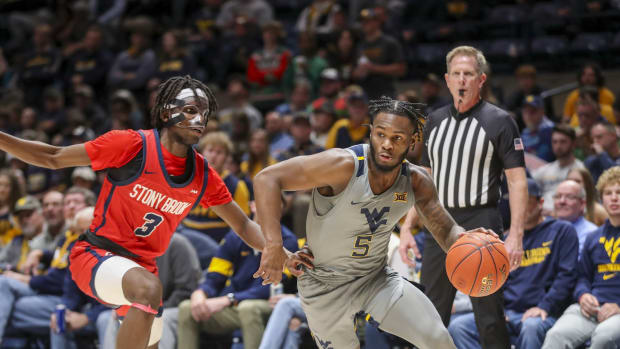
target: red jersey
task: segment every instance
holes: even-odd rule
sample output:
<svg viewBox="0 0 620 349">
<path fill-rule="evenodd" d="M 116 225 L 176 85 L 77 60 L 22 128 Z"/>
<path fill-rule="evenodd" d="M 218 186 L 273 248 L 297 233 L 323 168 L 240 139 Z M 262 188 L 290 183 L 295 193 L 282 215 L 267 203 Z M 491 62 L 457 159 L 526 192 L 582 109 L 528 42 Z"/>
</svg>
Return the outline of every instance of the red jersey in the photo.
<svg viewBox="0 0 620 349">
<path fill-rule="evenodd" d="M 95 208 L 94 217 L 88 235 L 115 247 L 120 247 L 128 257 L 151 264 L 155 258 L 165 253 L 172 235 L 177 226 L 193 207 L 200 203 L 206 207 L 229 203 L 233 199 L 224 183 L 217 173 L 208 166 L 206 161 L 199 153 L 192 149 L 188 156 L 187 166 L 193 166 L 193 171 L 183 183 L 173 182 L 167 168 L 175 168 L 174 162 L 180 158 L 173 158 L 162 148 L 157 130 L 125 130 L 109 132 L 94 140 L 85 144 L 86 150 L 94 170 L 121 168 L 132 164 L 138 169 L 129 179 L 115 180 L 108 174 L 105 179 Z"/>
</svg>

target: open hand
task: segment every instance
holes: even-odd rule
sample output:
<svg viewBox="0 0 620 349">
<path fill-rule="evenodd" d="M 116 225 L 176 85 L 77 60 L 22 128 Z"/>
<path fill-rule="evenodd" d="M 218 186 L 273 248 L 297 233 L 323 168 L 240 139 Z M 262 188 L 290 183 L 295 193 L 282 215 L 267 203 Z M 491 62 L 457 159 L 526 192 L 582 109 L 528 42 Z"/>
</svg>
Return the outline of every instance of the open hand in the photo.
<svg viewBox="0 0 620 349">
<path fill-rule="evenodd" d="M 521 322 L 524 322 L 527 318 L 534 317 L 540 317 L 543 322 L 547 317 L 548 315 L 545 310 L 538 307 L 533 307 L 529 309 L 523 314 Z"/>
</svg>

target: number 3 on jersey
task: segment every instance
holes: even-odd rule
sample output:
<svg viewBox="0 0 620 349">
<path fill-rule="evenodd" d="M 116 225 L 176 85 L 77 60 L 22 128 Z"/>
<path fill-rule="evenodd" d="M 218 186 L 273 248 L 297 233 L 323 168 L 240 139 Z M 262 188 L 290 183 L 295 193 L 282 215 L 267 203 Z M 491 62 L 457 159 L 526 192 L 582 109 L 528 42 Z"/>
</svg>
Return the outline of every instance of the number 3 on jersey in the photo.
<svg viewBox="0 0 620 349">
<path fill-rule="evenodd" d="M 156 213 L 148 212 L 143 217 L 145 221 L 143 225 L 139 227 L 134 230 L 135 235 L 143 237 L 146 237 L 152 234 L 153 231 L 163 222 L 164 218 Z"/>
<path fill-rule="evenodd" d="M 372 235 L 358 235 L 355 240 L 354 249 L 351 255 L 352 257 L 359 258 L 367 256 L 370 250 L 370 243 L 372 239 Z"/>
</svg>

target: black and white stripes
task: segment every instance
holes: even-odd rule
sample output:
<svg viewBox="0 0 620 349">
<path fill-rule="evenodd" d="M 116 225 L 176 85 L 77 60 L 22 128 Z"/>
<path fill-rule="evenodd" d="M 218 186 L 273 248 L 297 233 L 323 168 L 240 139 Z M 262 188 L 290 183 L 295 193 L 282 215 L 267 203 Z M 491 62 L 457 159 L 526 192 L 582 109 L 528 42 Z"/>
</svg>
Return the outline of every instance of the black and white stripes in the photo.
<svg viewBox="0 0 620 349">
<path fill-rule="evenodd" d="M 491 164 L 494 149 L 493 145 L 482 126 L 476 118 L 468 117 L 459 121 L 453 117 L 449 117 L 442 120 L 438 126 L 433 128 L 428 139 L 428 153 L 435 183 L 437 187 L 440 201 L 446 208 L 461 208 L 486 205 L 492 202 L 496 202 L 498 198 L 489 196 Z"/>
</svg>

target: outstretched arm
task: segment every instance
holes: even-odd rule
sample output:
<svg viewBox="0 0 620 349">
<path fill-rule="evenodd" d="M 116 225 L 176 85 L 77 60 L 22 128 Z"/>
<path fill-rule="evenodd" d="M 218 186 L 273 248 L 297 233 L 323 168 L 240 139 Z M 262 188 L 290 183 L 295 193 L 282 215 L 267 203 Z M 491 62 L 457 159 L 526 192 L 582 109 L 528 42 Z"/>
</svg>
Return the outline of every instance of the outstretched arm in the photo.
<svg viewBox="0 0 620 349">
<path fill-rule="evenodd" d="M 23 161 L 36 166 L 52 169 L 79 166 L 89 166 L 91 161 L 87 154 L 84 144 L 80 144 L 63 147 L 59 147 L 36 141 L 31 141 L 25 140 L 0 132 L 0 150 L 4 151 L 13 155 Z"/>
<path fill-rule="evenodd" d="M 447 252 L 451 246 L 465 230 L 456 223 L 439 201 L 435 186 L 431 178 L 427 172 L 416 166 L 412 176 L 412 184 L 416 200 L 415 207 L 424 225 L 432 234 L 443 250 Z"/>
<path fill-rule="evenodd" d="M 281 201 L 281 191 L 287 191 L 308 190 L 314 188 L 324 188 L 328 194 L 334 195 L 344 189 L 352 175 L 355 166 L 353 157 L 348 151 L 341 149 L 331 149 L 320 153 L 308 156 L 301 156 L 267 167 L 254 177 L 254 185 L 258 222 L 261 226 L 266 242 L 259 269 L 254 276 L 263 278 L 265 283 L 276 283 L 280 281 L 284 263 L 287 257 L 283 249 L 280 220 L 282 212 Z"/>
</svg>

